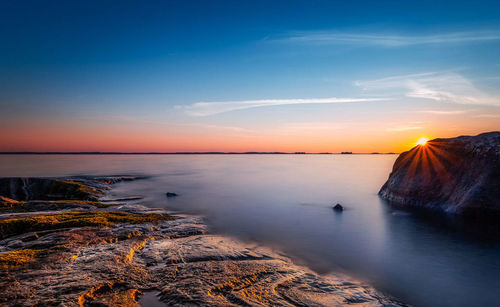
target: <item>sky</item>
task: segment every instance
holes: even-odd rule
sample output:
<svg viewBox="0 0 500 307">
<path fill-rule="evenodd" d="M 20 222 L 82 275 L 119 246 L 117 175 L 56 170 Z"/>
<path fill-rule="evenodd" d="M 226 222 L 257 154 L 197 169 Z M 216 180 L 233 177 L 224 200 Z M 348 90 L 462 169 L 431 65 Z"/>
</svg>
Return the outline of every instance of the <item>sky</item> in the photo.
<svg viewBox="0 0 500 307">
<path fill-rule="evenodd" d="M 0 1 L 0 151 L 102 151 L 147 152 L 213 151 L 399 152 L 410 149 L 419 138 L 451 137 L 500 130 L 500 1 L 204 1 L 28 1 Z"/>
</svg>

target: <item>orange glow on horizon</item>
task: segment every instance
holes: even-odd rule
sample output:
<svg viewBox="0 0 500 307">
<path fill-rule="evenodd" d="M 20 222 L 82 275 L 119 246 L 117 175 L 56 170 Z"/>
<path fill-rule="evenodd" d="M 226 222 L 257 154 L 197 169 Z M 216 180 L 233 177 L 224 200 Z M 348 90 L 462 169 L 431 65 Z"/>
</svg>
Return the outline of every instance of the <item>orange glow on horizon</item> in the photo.
<svg viewBox="0 0 500 307">
<path fill-rule="evenodd" d="M 428 144 L 427 141 L 435 136 L 444 137 L 452 137 L 462 134 L 474 135 L 486 131 L 486 129 L 469 128 L 458 131 L 448 130 L 436 125 L 417 131 L 387 132 L 384 128 L 372 129 L 368 124 L 358 127 L 332 130 L 322 129 L 303 129 L 257 128 L 251 131 L 231 130 L 208 126 L 156 124 L 134 124 L 124 125 L 119 122 L 74 122 L 66 119 L 59 122 L 36 120 L 19 124 L 2 123 L 0 126 L 5 133 L 0 134 L 0 151 L 67 152 L 261 152 L 279 152 L 338 153 L 344 151 L 358 153 L 400 153 L 419 145 Z"/>
</svg>

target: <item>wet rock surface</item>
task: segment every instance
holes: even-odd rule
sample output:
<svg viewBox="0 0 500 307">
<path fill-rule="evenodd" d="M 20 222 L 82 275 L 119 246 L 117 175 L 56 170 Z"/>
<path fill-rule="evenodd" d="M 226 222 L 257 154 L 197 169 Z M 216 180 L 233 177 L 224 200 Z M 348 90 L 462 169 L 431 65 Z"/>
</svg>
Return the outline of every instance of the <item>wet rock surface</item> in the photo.
<svg viewBox="0 0 500 307">
<path fill-rule="evenodd" d="M 80 176 L 79 177 L 63 178 L 25 178 L 21 177 L 9 178 L 0 178 L 0 195 L 9 198 L 19 201 L 38 200 L 85 200 L 94 201 L 103 195 L 105 191 L 109 189 L 109 184 L 125 181 L 140 179 L 140 177 L 126 176 L 92 177 Z"/>
<path fill-rule="evenodd" d="M 207 233 L 207 228 L 201 217 L 180 215 L 173 217 L 163 210 L 150 208 L 135 204 L 120 204 L 110 207 L 92 206 L 85 202 L 76 202 L 68 209 L 68 201 L 61 203 L 64 209 L 56 211 L 38 211 L 4 212 L 0 217 L 0 225 L 10 219 L 32 219 L 42 216 L 58 227 L 51 226 L 24 228 L 14 233 L 4 232 L 0 244 L 0 302 L 1 306 L 36 305 L 89 306 L 139 306 L 140 295 L 154 291 L 160 304 L 183 306 L 256 306 L 269 305 L 292 306 L 342 306 L 346 305 L 377 306 L 383 305 L 402 306 L 398 302 L 378 292 L 371 287 L 342 275 L 318 275 L 303 267 L 295 265 L 287 258 L 265 247 L 245 243 L 226 237 Z M 91 215 L 93 224 L 71 223 L 60 229 L 56 215 L 72 213 Z M 113 221 L 113 214 L 118 214 L 126 218 Z M 99 187 L 100 181 L 88 186 Z M 51 210 L 59 203 L 51 203 Z"/>
<path fill-rule="evenodd" d="M 500 132 L 491 132 L 473 136 L 464 136 L 446 139 L 435 139 L 401 154 L 396 161 L 388 180 L 380 190 L 379 195 L 394 205 L 407 208 L 420 208 L 464 216 L 490 218 L 500 218 Z"/>
</svg>

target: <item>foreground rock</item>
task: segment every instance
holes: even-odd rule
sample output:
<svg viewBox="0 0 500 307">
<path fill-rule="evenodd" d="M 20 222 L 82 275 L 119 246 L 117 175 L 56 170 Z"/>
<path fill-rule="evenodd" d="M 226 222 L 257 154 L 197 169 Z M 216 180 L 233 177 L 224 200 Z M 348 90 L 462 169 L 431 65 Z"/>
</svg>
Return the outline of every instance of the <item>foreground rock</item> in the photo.
<svg viewBox="0 0 500 307">
<path fill-rule="evenodd" d="M 125 176 L 90 177 L 82 177 L 66 178 L 21 178 L 17 177 L 13 178 L 0 178 L 0 195 L 9 198 L 19 201 L 38 200 L 87 200 L 89 201 L 96 200 L 103 195 L 105 191 L 109 189 L 107 185 L 123 181 L 128 181 L 138 179 L 137 177 Z"/>
<path fill-rule="evenodd" d="M 400 306 L 400 304 L 369 286 L 341 275 L 320 276 L 303 267 L 295 265 L 287 258 L 263 247 L 243 243 L 226 237 L 207 234 L 206 226 L 199 217 L 187 216 L 172 217 L 162 210 L 152 209 L 136 204 L 125 204 L 109 207 L 93 206 L 84 201 L 76 201 L 68 212 L 68 204 L 72 201 L 50 203 L 64 205 L 64 211 L 25 211 L 4 213 L 0 218 L 0 302 L 1 306 L 36 305 L 90 306 L 138 306 L 141 295 L 153 292 L 158 295 L 156 299 L 167 305 L 192 306 L 260 306 L 264 305 L 289 306 L 342 306 L 347 305 L 378 306 L 385 305 Z"/>
<path fill-rule="evenodd" d="M 500 217 L 500 132 L 491 132 L 473 136 L 464 136 L 447 139 L 435 139 L 401 154 L 396 161 L 388 180 L 380 190 L 379 195 L 387 200 L 392 204 L 408 208 L 422 208 L 456 214 L 464 216 Z"/>
</svg>

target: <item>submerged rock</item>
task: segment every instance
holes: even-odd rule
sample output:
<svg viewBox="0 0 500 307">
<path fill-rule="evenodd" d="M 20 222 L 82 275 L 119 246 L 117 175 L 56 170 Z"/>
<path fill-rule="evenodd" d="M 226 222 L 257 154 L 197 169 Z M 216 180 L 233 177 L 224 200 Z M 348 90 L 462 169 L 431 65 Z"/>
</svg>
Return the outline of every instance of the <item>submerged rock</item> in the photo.
<svg viewBox="0 0 500 307">
<path fill-rule="evenodd" d="M 465 216 L 500 216 L 500 132 L 491 132 L 473 136 L 463 136 L 446 139 L 436 139 L 429 141 L 424 145 L 419 145 L 399 156 L 387 181 L 380 190 L 379 195 L 394 205 L 406 208 L 420 208 L 433 210 Z"/>
<path fill-rule="evenodd" d="M 167 192 L 166 195 L 167 198 L 177 197 L 178 195 L 177 193 L 171 192 Z"/>
<path fill-rule="evenodd" d="M 340 212 L 344 211 L 344 207 L 341 205 L 337 203 L 333 208 L 334 211 Z"/>
</svg>

